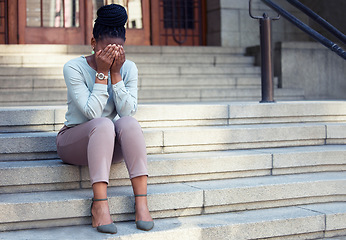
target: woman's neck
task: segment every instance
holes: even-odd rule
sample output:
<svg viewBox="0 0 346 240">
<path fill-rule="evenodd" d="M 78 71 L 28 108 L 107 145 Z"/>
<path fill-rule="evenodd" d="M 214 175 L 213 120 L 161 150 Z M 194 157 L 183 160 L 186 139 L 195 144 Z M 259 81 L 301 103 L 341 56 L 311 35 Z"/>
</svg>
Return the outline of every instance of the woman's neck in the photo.
<svg viewBox="0 0 346 240">
<path fill-rule="evenodd" d="M 97 70 L 96 59 L 95 61 L 95 56 L 93 53 L 92 55 L 86 56 L 86 58 L 88 65 L 96 71 Z"/>
</svg>

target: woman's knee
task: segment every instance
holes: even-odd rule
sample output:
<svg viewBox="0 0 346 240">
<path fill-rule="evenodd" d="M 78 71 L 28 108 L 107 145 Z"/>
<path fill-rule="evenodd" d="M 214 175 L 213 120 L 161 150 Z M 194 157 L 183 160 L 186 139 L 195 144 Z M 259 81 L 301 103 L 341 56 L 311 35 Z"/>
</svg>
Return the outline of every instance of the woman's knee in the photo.
<svg viewBox="0 0 346 240">
<path fill-rule="evenodd" d="M 106 136 L 108 135 L 113 136 L 115 135 L 114 126 L 114 125 L 113 121 L 107 118 L 97 118 L 92 120 L 91 120 L 93 124 L 92 131 L 91 129 L 90 135 L 92 135 L 96 133 L 104 134 Z"/>
<path fill-rule="evenodd" d="M 115 127 L 117 132 L 129 132 L 138 131 L 142 132 L 141 126 L 140 125 L 136 119 L 130 116 L 126 116 L 119 119 L 115 122 Z"/>
</svg>

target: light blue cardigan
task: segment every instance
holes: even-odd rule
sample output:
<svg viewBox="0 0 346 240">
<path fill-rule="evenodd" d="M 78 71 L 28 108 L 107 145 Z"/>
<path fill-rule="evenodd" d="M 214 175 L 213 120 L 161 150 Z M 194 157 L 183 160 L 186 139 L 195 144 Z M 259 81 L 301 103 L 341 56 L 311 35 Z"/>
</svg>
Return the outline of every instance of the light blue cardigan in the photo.
<svg viewBox="0 0 346 240">
<path fill-rule="evenodd" d="M 121 81 L 116 84 L 112 85 L 110 79 L 108 85 L 94 83 L 95 79 L 96 71 L 89 66 L 85 57 L 81 56 L 67 62 L 64 66 L 63 71 L 67 89 L 68 109 L 65 116 L 66 120 L 64 124 L 69 127 L 71 127 L 88 121 L 95 118 L 102 117 L 113 119 L 119 114 L 119 117 L 126 116 L 131 116 L 135 114 L 137 110 L 137 98 L 138 90 L 137 86 L 138 78 L 138 70 L 134 62 L 126 60 L 120 71 L 123 81 Z"/>
</svg>

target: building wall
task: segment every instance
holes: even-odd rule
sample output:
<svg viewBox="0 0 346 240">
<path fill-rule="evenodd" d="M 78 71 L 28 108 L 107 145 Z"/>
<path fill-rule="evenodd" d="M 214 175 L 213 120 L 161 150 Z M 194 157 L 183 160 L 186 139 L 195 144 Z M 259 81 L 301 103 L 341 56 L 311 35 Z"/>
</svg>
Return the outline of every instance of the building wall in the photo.
<svg viewBox="0 0 346 240">
<path fill-rule="evenodd" d="M 310 100 L 323 99 L 346 99 L 346 83 L 345 79 L 346 73 L 346 61 L 328 49 L 316 42 L 284 42 L 276 45 L 276 53 L 281 57 L 277 57 L 276 71 L 280 82 L 283 88 L 297 88 L 304 89 L 305 98 Z"/>
<path fill-rule="evenodd" d="M 258 21 L 249 17 L 249 0 L 214 0 L 212 1 L 207 1 L 207 45 L 234 47 L 246 47 L 259 45 L 259 25 Z M 345 32 L 346 25 L 344 15 L 346 8 L 346 0 L 302 0 L 302 2 L 325 18 L 341 30 Z M 272 23 L 273 42 L 296 41 L 313 41 L 310 37 L 282 17 L 281 19 Z M 273 1 L 286 9 L 305 23 L 313 27 L 317 30 L 321 30 L 315 23 L 297 9 L 284 0 Z M 276 13 L 259 0 L 252 0 L 253 15 L 261 16 L 265 12 L 272 16 L 276 16 Z"/>
<path fill-rule="evenodd" d="M 285 88 L 298 88 L 304 90 L 306 99 L 346 99 L 345 66 L 346 62 L 334 53 L 311 38 L 305 33 L 283 18 L 272 22 L 272 29 L 273 47 L 276 46 L 274 59 L 275 75 L 278 79 L 278 86 Z M 254 54 L 259 60 L 259 46 L 260 42 L 258 21 L 249 17 L 249 0 L 215 0 L 213 1 L 207 1 L 207 45 L 230 47 L 243 47 L 247 48 L 249 54 Z M 301 2 L 310 8 L 344 33 L 346 32 L 346 23 L 345 19 L 346 5 L 346 0 L 301 0 Z M 275 0 L 274 2 L 281 6 L 305 23 L 332 40 L 338 43 L 339 41 L 325 30 L 304 14 L 284 0 Z M 260 0 L 253 0 L 252 7 L 253 11 L 253 15 L 260 16 L 265 12 L 274 17 L 276 14 Z M 338 44 L 345 50 L 345 44 Z"/>
</svg>

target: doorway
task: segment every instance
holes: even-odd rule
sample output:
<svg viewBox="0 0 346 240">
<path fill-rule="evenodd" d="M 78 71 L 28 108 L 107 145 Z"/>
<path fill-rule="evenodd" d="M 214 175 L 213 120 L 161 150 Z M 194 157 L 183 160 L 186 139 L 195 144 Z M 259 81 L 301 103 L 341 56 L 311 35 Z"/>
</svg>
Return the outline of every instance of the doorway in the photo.
<svg viewBox="0 0 346 240">
<path fill-rule="evenodd" d="M 85 14 L 83 10 L 85 7 L 84 0 L 23 0 L 18 6 L 18 23 L 19 43 L 34 44 L 40 44 L 44 43 L 55 44 L 85 44 Z"/>
<path fill-rule="evenodd" d="M 89 44 L 92 34 L 93 23 L 96 18 L 96 13 L 98 8 L 106 4 L 116 3 L 124 6 L 128 10 L 129 20 L 126 25 L 127 31 L 127 39 L 126 43 L 129 45 L 150 45 L 150 13 L 149 0 L 58 0 L 24 0 L 23 3 L 18 5 L 18 43 L 33 44 L 59 44 L 80 45 Z"/>
<path fill-rule="evenodd" d="M 167 45 L 192 46 L 205 45 L 205 0 L 151 0 L 152 24 L 152 45 Z"/>
<path fill-rule="evenodd" d="M 96 13 L 98 8 L 104 5 L 114 3 L 123 5 L 127 10 L 129 19 L 126 25 L 127 32 L 126 39 L 126 45 L 167 45 L 192 46 L 205 45 L 205 0 L 10 0 L 0 0 L 0 10 L 6 9 L 5 5 L 3 9 L 1 4 L 8 4 L 8 17 L 1 18 L 6 12 L 0 11 L 0 41 L 5 41 L 8 37 L 9 43 L 32 44 L 57 44 L 80 45 L 89 45 L 92 34 L 93 24 L 96 17 Z M 3 28 L 3 26 L 10 26 L 7 35 Z M 7 24 L 3 22 L 7 20 Z"/>
</svg>

